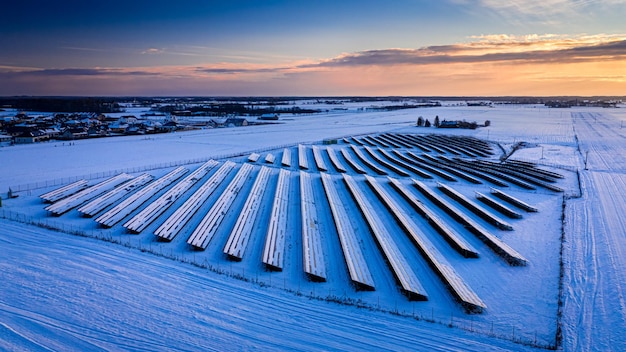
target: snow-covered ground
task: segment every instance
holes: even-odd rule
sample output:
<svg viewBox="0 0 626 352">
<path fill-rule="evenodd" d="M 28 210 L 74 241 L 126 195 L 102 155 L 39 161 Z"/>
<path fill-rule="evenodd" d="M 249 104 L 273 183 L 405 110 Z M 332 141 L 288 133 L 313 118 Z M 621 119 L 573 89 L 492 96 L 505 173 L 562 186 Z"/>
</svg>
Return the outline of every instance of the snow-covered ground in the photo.
<svg viewBox="0 0 626 352">
<path fill-rule="evenodd" d="M 565 260 L 568 266 L 564 302 L 564 327 L 565 345 L 574 350 L 625 350 L 626 340 L 622 332 L 626 330 L 626 164 L 626 130 L 622 126 L 620 119 L 601 111 L 573 113 L 573 122 L 580 144 L 580 149 L 583 160 L 587 158 L 587 170 L 581 171 L 581 183 L 585 190 L 583 197 L 569 202 Z"/>
<path fill-rule="evenodd" d="M 625 325 L 623 250 L 626 225 L 619 215 L 624 213 L 624 133 L 620 128 L 621 110 L 559 110 L 530 106 L 507 107 L 448 107 L 382 112 L 348 111 L 288 118 L 275 125 L 205 130 L 162 135 L 115 138 L 0 148 L 0 190 L 18 190 L 18 199 L 3 199 L 3 208 L 11 217 L 21 214 L 21 221 L 46 222 L 69 232 L 79 231 L 117 244 L 64 234 L 3 220 L 0 241 L 8 254 L 1 259 L 1 281 L 10 283 L 0 296 L 2 349 L 65 349 L 72 345 L 80 349 L 211 349 L 352 349 L 517 350 L 529 348 L 518 342 L 547 346 L 556 343 L 562 196 L 546 190 L 528 191 L 513 187 L 506 191 L 539 207 L 540 211 L 509 222 L 516 228 L 513 232 L 491 230 L 530 261 L 527 267 L 510 267 L 452 220 L 448 224 L 481 252 L 480 259 L 465 259 L 451 250 L 419 216 L 411 216 L 459 275 L 488 305 L 484 314 L 468 315 L 458 306 L 424 262 L 399 230 L 390 230 L 411 263 L 421 270 L 421 277 L 429 294 L 429 302 L 410 302 L 399 291 L 353 202 L 347 207 L 373 271 L 376 292 L 355 291 L 349 283 L 329 208 L 320 205 L 318 212 L 329 274 L 326 283 L 309 283 L 302 271 L 299 215 L 299 195 L 289 200 L 286 266 L 282 273 L 266 272 L 260 262 L 264 229 L 255 229 L 247 256 L 241 263 L 227 261 L 221 252 L 227 233 L 222 230 L 204 252 L 190 251 L 182 234 L 171 243 L 156 242 L 153 234 L 157 223 L 138 236 L 126 234 L 120 224 L 107 231 L 97 227 L 92 219 L 81 218 L 75 210 L 56 219 L 47 216 L 37 195 L 85 175 L 92 184 L 121 170 L 137 174 L 145 170 L 158 177 L 180 163 L 192 169 L 210 158 L 244 163 L 250 152 L 281 154 L 284 147 L 294 148 L 297 143 L 319 143 L 325 138 L 386 132 L 455 134 L 472 136 L 491 141 L 496 153 L 506 153 L 520 140 L 529 143 L 512 154 L 511 159 L 537 162 L 540 166 L 566 176 L 559 184 L 568 198 L 566 202 L 564 303 L 563 316 L 564 350 L 621 350 L 626 341 L 621 335 Z M 413 127 L 418 116 L 452 120 L 491 121 L 491 127 L 474 130 L 438 130 Z M 462 181 L 450 185 L 470 198 L 475 191 L 488 192 L 489 186 Z M 269 186 L 259 216 L 268 217 L 275 187 Z M 233 176 L 234 171 L 198 213 L 206 213 Z M 351 199 L 337 172 L 331 172 L 343 199 Z M 396 223 L 380 204 L 377 210 L 385 224 Z M 325 200 L 320 180 L 316 177 L 313 197 Z M 579 194 L 577 168 L 585 191 L 581 199 L 568 199 Z M 223 224 L 233 224 L 237 214 L 228 214 Z M 242 207 L 244 196 L 236 198 L 232 208 Z M 297 172 L 292 172 L 291 186 L 297 190 Z M 291 170 L 297 170 L 297 158 L 293 157 Z M 372 204 L 378 203 L 371 191 L 368 196 Z M 349 302 L 348 306 L 323 300 Z M 173 214 L 171 208 L 161 219 Z M 242 193 L 250 191 L 250 181 Z M 583 170 L 586 155 L 588 170 Z"/>
</svg>

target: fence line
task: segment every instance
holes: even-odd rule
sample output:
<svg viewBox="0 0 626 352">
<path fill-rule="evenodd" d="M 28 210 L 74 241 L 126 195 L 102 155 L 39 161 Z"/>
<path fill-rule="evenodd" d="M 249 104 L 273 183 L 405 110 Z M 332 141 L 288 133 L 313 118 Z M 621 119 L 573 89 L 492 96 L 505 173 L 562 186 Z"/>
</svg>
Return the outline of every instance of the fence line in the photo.
<svg viewBox="0 0 626 352">
<path fill-rule="evenodd" d="M 278 150 L 289 147 L 293 147 L 299 144 L 317 144 L 322 142 L 320 139 L 314 141 L 286 144 L 261 148 L 244 152 L 216 155 L 208 157 L 167 162 L 141 166 L 130 167 L 93 173 L 77 176 L 73 176 L 11 186 L 9 188 L 11 192 L 16 193 L 63 185 L 84 179 L 87 180 L 99 179 L 107 177 L 111 177 L 121 173 L 135 173 L 180 166 L 203 163 L 211 159 L 215 159 L 219 160 L 243 156 L 247 155 L 253 152 L 264 152 L 272 150 Z M 530 162 L 540 165 L 561 169 L 574 172 L 577 171 L 577 167 L 523 158 L 515 158 L 515 160 Z M 353 135 L 340 136 L 342 137 L 330 138 L 339 140 Z"/>
<path fill-rule="evenodd" d="M 100 239 L 104 239 L 110 237 L 104 231 L 96 230 L 87 230 L 74 226 L 69 225 L 56 221 L 43 218 L 38 218 L 25 214 L 0 208 L 0 219 L 4 219 L 20 223 L 32 225 L 45 229 L 58 231 L 64 233 L 85 237 L 90 237 Z"/>
<path fill-rule="evenodd" d="M 68 176 L 68 177 L 10 186 L 9 190 L 14 193 L 24 192 L 39 189 L 63 185 L 84 179 L 91 180 L 114 176 L 121 173 L 136 173 L 154 170 L 187 165 L 203 163 L 211 159 L 221 160 L 231 158 L 244 156 L 254 152 L 263 152 L 297 146 L 299 144 L 321 144 L 323 140 L 313 140 L 315 141 L 284 144 L 260 148 L 243 152 L 238 152 L 226 154 L 221 154 L 200 158 L 166 162 L 148 165 L 131 167 L 105 171 L 76 176 Z M 338 140 L 352 135 L 347 135 L 330 139 Z"/>
</svg>

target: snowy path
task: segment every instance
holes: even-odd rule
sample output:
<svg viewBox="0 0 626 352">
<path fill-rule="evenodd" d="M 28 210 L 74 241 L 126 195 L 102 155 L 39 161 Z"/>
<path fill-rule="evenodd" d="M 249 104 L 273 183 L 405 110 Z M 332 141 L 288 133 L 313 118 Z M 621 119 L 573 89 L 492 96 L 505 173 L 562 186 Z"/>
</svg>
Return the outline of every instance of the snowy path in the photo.
<svg viewBox="0 0 626 352">
<path fill-rule="evenodd" d="M 498 351 L 525 350 L 523 346 L 434 324 L 298 297 L 280 290 L 263 288 L 117 245 L 104 244 L 100 241 L 66 235 L 1 220 L 0 243 L 4 252 L 0 260 L 0 281 L 14 283 L 0 291 L 0 350 L 217 350 L 361 350 Z M 81 275 L 67 275 L 79 271 Z M 15 267 L 17 260 L 23 264 Z"/>
<path fill-rule="evenodd" d="M 626 270 L 626 174 L 626 152 L 624 148 L 624 135 L 617 120 L 608 115 L 597 114 L 573 114 L 574 122 L 583 155 L 588 151 L 588 171 L 581 172 L 581 180 L 584 191 L 583 198 L 569 202 L 567 230 L 569 236 L 566 240 L 570 253 L 564 257 L 569 263 L 570 271 L 565 281 L 564 332 L 564 348 L 568 351 L 622 351 L 626 349 L 626 338 L 623 333 L 626 329 Z"/>
</svg>

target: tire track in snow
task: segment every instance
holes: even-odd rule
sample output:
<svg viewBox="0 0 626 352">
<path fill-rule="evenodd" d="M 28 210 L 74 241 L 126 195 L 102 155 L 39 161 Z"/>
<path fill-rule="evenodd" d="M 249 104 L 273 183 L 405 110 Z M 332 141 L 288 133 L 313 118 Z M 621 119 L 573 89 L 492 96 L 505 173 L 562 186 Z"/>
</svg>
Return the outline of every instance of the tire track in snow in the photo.
<svg viewBox="0 0 626 352">
<path fill-rule="evenodd" d="M 581 172 L 581 181 L 585 191 L 582 199 L 570 201 L 567 222 L 569 246 L 572 252 L 569 258 L 570 271 L 566 283 L 568 289 L 565 299 L 564 332 L 566 350 L 581 351 L 595 350 L 602 351 L 621 351 L 626 345 L 626 338 L 616 332 L 626 330 L 626 304 L 624 296 L 626 277 L 624 269 L 626 265 L 626 221 L 623 216 L 626 212 L 626 194 L 625 153 L 623 149 L 623 137 L 609 126 L 615 121 L 607 121 L 606 116 L 600 114 L 592 115 L 573 114 L 576 129 L 583 153 L 589 151 L 589 167 L 592 171 Z"/>
</svg>

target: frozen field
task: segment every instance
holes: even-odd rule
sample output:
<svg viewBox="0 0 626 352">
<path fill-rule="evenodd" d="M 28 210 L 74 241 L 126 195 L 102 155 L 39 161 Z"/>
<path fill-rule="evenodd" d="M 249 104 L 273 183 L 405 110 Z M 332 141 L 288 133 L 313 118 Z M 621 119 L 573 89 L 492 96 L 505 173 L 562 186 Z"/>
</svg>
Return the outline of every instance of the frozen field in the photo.
<svg viewBox="0 0 626 352">
<path fill-rule="evenodd" d="M 624 245 L 624 137 L 618 110 L 559 110 L 530 106 L 510 108 L 447 107 L 390 112 L 345 112 L 295 117 L 274 125 L 207 130 L 162 135 L 79 141 L 70 146 L 61 142 L 0 148 L 0 164 L 10 166 L 0 176 L 0 190 L 14 189 L 20 197 L 3 200 L 2 214 L 15 221 L 2 220 L 1 242 L 9 254 L 1 260 L 3 281 L 12 283 L 3 291 L 0 339 L 5 349 L 75 346 L 79 349 L 228 349 L 351 349 L 518 350 L 538 346 L 553 346 L 561 323 L 564 350 L 621 350 L 626 342 L 619 332 L 625 328 L 623 251 Z M 85 177 L 92 186 L 124 171 L 135 177 L 145 172 L 158 179 L 182 164 L 189 171 L 109 228 L 98 227 L 97 218 L 130 195 L 120 195 L 93 218 L 85 218 L 74 208 L 54 218 L 38 196 Z M 496 162 L 502 154 L 511 154 L 509 159 L 536 163 L 539 171 L 562 175 L 554 184 L 561 192 L 540 186 L 529 188 L 508 178 L 499 186 L 485 176 L 477 183 L 458 175 L 472 171 L 471 164 L 426 164 L 444 173 L 456 172 L 453 181 L 437 173 L 432 179 L 391 161 L 411 154 Z M 348 165 L 346 174 L 354 181 L 397 254 L 416 275 L 429 300 L 411 300 L 394 276 L 370 218 L 365 215 L 321 140 L 338 137 L 339 143 L 329 147 L 343 164 L 355 159 L 370 179 Z M 320 153 L 356 241 L 371 274 L 374 290 L 359 290 L 352 284 L 339 234 L 317 163 L 316 147 Z M 451 267 L 459 281 L 479 297 L 485 307 L 480 314 L 468 314 L 400 226 L 394 214 L 403 214 L 434 259 Z M 242 261 L 232 261 L 222 251 L 262 169 L 270 169 Z M 486 140 L 493 155 L 478 157 L 387 144 L 408 135 L 422 138 L 432 133 Z M 518 266 L 496 252 L 414 186 L 413 177 L 523 258 L 526 265 Z M 387 173 L 478 254 L 478 258 L 463 257 L 399 194 L 383 173 Z M 287 187 L 282 207 L 284 246 L 279 262 L 263 263 L 267 226 L 274 213 L 280 188 Z M 510 218 L 475 199 L 475 192 L 489 195 L 494 187 L 535 207 L 539 212 L 516 211 L 523 216 Z M 435 115 L 450 120 L 491 121 L 491 127 L 474 130 L 439 130 L 413 127 L 418 115 L 433 120 Z M 447 195 L 441 183 L 477 204 L 505 224 L 494 224 Z M 218 161 L 174 199 L 170 196 L 199 165 L 211 159 Z M 154 220 L 144 225 L 127 225 L 152 203 L 165 200 Z M 189 245 L 195 229 L 213 223 L 200 252 Z M 156 241 L 166 225 L 183 218 L 170 241 Z M 559 289 L 561 248 L 564 260 L 562 294 Z M 387 207 L 372 182 L 388 195 Z M 62 229 L 55 233 L 24 222 Z M 279 170 L 287 171 L 284 187 L 279 181 Z M 311 269 L 306 260 L 311 256 L 319 267 Z M 67 235 L 70 231 L 103 240 Z M 296 331 L 289 339 L 281 336 L 292 329 Z"/>
</svg>

